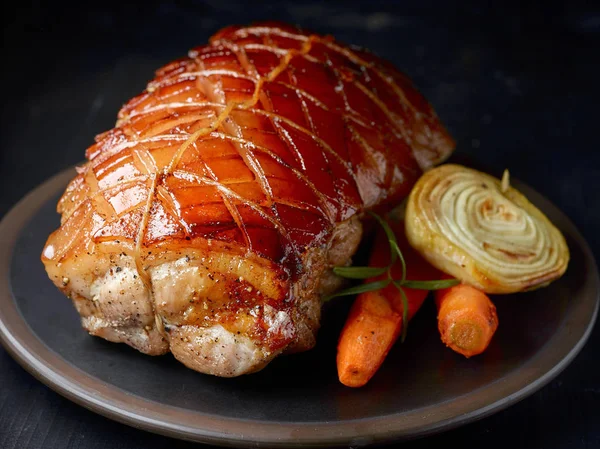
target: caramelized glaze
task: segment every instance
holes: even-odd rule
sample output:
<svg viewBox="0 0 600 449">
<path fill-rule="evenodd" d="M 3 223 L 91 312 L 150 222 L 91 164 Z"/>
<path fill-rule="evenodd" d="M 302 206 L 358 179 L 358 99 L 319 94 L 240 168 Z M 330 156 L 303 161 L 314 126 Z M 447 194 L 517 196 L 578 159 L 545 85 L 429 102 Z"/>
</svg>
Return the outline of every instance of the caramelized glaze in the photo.
<svg viewBox="0 0 600 449">
<path fill-rule="evenodd" d="M 212 239 L 227 242 L 280 264 L 293 276 L 298 266 L 298 257 L 308 249 L 323 243 L 335 225 L 360 211 L 405 197 L 426 166 L 442 161 L 454 146 L 432 109 L 407 78 L 388 63 L 367 52 L 342 45 L 330 37 L 319 36 L 281 24 L 267 24 L 248 27 L 229 27 L 215 34 L 208 45 L 193 48 L 188 55 L 159 69 L 145 91 L 122 106 L 116 128 L 100 135 L 86 153 L 89 160 L 69 186 L 58 207 L 63 216 L 63 226 L 79 237 L 61 239 L 61 254 L 85 232 L 92 241 L 125 240 L 135 249 L 140 273 L 143 248 L 165 241 Z"/>
</svg>

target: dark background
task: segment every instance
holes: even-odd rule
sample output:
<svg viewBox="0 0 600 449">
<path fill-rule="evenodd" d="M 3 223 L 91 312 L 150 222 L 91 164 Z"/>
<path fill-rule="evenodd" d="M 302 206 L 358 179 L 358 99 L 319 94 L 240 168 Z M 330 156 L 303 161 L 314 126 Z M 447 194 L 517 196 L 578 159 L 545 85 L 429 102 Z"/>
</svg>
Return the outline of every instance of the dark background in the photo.
<svg viewBox="0 0 600 449">
<path fill-rule="evenodd" d="M 174 58 L 184 55 L 188 48 L 205 42 L 221 26 L 275 18 L 303 25 L 318 32 L 334 34 L 339 40 L 364 46 L 389 59 L 409 75 L 430 100 L 458 143 L 458 151 L 499 172 L 507 166 L 513 176 L 525 181 L 557 204 L 577 224 L 598 258 L 600 254 L 600 146 L 598 142 L 600 91 L 600 7 L 590 2 L 498 2 L 492 7 L 479 2 L 448 3 L 425 0 L 410 2 L 362 1 L 293 1 L 261 2 L 214 0 L 203 2 L 188 1 L 128 3 L 4 2 L 3 13 L 0 156 L 0 216 L 4 215 L 25 193 L 55 173 L 81 160 L 94 135 L 113 126 L 118 108 L 129 98 L 142 90 L 156 68 Z M 600 448 L 600 326 L 596 326 L 585 349 L 561 375 L 535 394 L 508 409 L 477 422 L 446 433 L 405 444 L 410 448 L 437 446 L 459 447 Z M 78 407 L 37 382 L 0 349 L 0 448 L 189 448 L 193 445 L 126 427 Z"/>
</svg>

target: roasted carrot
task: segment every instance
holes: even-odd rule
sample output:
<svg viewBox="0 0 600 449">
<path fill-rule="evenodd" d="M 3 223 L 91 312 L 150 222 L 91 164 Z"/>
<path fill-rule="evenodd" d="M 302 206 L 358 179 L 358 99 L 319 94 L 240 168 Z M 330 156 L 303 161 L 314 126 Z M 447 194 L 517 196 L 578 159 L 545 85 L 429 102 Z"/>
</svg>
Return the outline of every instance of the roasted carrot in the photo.
<svg viewBox="0 0 600 449">
<path fill-rule="evenodd" d="M 341 383 L 350 387 L 364 386 L 373 376 L 382 364 L 389 351 L 402 332 L 402 324 L 403 306 L 400 292 L 392 284 L 382 289 L 359 294 L 352 306 L 338 342 L 337 360 L 338 376 Z M 439 278 L 440 272 L 423 259 L 408 243 L 405 236 L 403 223 L 390 223 L 399 247 L 403 254 L 407 269 L 407 278 L 414 280 L 429 280 Z M 368 265 L 375 267 L 387 266 L 390 259 L 390 246 L 383 230 L 378 229 Z M 421 306 L 428 294 L 427 290 L 403 288 L 408 300 L 408 319 L 410 320 Z M 397 260 L 391 270 L 393 279 L 399 279 L 402 275 L 402 264 Z M 386 278 L 388 274 L 384 274 L 365 281 L 370 282 Z"/>
<path fill-rule="evenodd" d="M 485 293 L 466 284 L 462 284 L 445 289 L 436 291 L 435 300 L 438 311 L 438 327 L 442 341 L 450 348 L 468 358 L 482 353 L 488 346 L 498 326 L 498 319 L 495 306 Z"/>
<path fill-rule="evenodd" d="M 338 376 L 341 383 L 350 387 L 360 387 L 366 384 L 380 367 L 387 354 L 400 334 L 402 325 L 402 314 L 395 311 L 390 302 L 381 290 L 359 294 L 353 304 L 345 325 L 341 333 L 338 345 L 337 360 Z"/>
</svg>

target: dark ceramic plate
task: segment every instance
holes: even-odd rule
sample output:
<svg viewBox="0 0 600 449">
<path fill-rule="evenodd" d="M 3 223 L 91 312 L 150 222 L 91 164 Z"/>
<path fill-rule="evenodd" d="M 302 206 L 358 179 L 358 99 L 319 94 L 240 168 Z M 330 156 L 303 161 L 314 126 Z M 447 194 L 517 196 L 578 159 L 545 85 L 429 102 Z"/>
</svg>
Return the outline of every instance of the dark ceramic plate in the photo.
<svg viewBox="0 0 600 449">
<path fill-rule="evenodd" d="M 592 328 L 598 308 L 599 275 L 591 251 L 571 222 L 544 198 L 525 186 L 517 185 L 565 234 L 573 257 L 566 275 L 546 289 L 521 295 L 496 298 L 500 327 L 485 355 L 467 360 L 444 347 L 439 340 L 432 300 L 427 303 L 411 323 L 406 343 L 395 347 L 382 368 L 366 388 L 348 389 L 337 382 L 335 363 L 335 343 L 350 301 L 341 300 L 326 309 L 317 348 L 304 354 L 281 357 L 258 374 L 228 380 L 199 374 L 176 362 L 171 356 L 149 357 L 124 346 L 92 337 L 82 330 L 74 307 L 49 281 L 38 257 L 48 234 L 58 226 L 59 218 L 55 211 L 56 200 L 73 174 L 71 169 L 54 177 L 25 197 L 0 223 L 0 335 L 6 349 L 32 374 L 58 392 L 89 409 L 129 425 L 175 437 L 232 446 L 247 446 L 261 443 L 268 446 L 357 445 L 422 436 L 451 428 L 481 418 L 512 404 L 539 389 L 565 368 L 582 348 Z"/>
</svg>

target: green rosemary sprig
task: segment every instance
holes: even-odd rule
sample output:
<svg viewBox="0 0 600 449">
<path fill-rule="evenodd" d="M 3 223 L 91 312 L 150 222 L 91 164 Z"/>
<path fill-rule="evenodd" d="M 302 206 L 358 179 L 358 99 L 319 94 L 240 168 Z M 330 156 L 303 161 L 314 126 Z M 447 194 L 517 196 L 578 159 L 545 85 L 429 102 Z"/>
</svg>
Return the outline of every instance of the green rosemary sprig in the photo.
<svg viewBox="0 0 600 449">
<path fill-rule="evenodd" d="M 367 279 L 383 275 L 387 273 L 387 279 L 384 279 L 358 285 L 339 291 L 325 298 L 324 302 L 336 297 L 356 295 L 366 292 L 373 291 L 385 288 L 391 284 L 399 290 L 402 300 L 403 307 L 402 326 L 402 343 L 405 340 L 408 326 L 408 299 L 403 288 L 407 288 L 429 290 L 435 290 L 448 288 L 460 283 L 457 279 L 451 279 L 426 281 L 406 280 L 406 263 L 402 253 L 398 245 L 396 237 L 386 220 L 375 213 L 368 212 L 382 227 L 387 237 L 390 248 L 391 255 L 389 264 L 385 267 L 352 266 L 346 267 L 334 267 L 333 272 L 338 276 L 349 279 Z M 391 268 L 399 259 L 402 267 L 402 274 L 401 279 L 392 279 Z"/>
<path fill-rule="evenodd" d="M 387 272 L 390 267 L 375 267 L 353 266 L 348 267 L 334 267 L 333 270 L 334 273 L 339 276 L 350 279 L 365 279 L 373 277 L 378 276 Z"/>
<path fill-rule="evenodd" d="M 393 284 L 401 294 L 402 302 L 403 306 L 402 315 L 402 330 L 401 341 L 404 342 L 407 334 L 408 320 L 408 299 L 404 290 L 402 287 L 401 283 L 393 282 Z"/>
<path fill-rule="evenodd" d="M 365 283 L 354 286 L 338 292 L 333 294 L 325 299 L 328 300 L 336 297 L 345 296 L 355 295 L 366 292 L 378 290 L 384 288 L 392 282 L 388 279 L 376 281 L 369 283 Z"/>
</svg>

